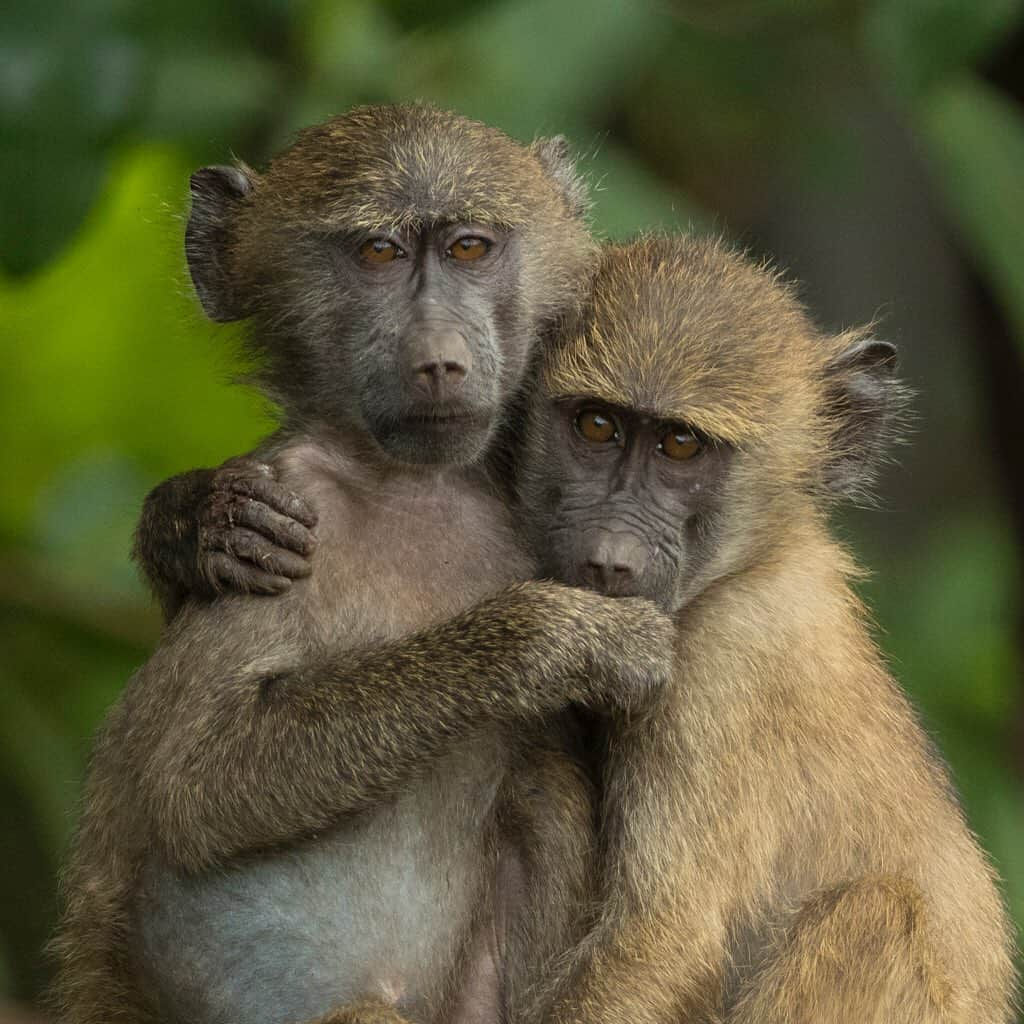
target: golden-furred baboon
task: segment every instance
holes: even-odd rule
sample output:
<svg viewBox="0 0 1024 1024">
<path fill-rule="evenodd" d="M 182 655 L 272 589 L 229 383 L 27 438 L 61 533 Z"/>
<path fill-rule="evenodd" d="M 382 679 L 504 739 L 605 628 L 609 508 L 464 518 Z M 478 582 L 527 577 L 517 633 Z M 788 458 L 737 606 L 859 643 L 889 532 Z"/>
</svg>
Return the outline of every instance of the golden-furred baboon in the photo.
<svg viewBox="0 0 1024 1024">
<path fill-rule="evenodd" d="M 539 959 L 571 944 L 587 895 L 594 818 L 569 702 L 629 707 L 670 675 L 672 624 L 652 605 L 529 580 L 535 568 L 510 515 L 500 433 L 523 386 L 538 336 L 582 295 L 593 252 L 571 163 L 558 140 L 522 146 L 492 128 L 425 106 L 362 108 L 307 131 L 260 176 L 244 167 L 202 169 L 194 175 L 185 250 L 205 312 L 214 320 L 247 319 L 264 386 L 284 410 L 281 430 L 249 461 L 224 474 L 199 472 L 168 485 L 225 502 L 230 530 L 222 544 L 197 542 L 174 516 L 164 523 L 173 543 L 162 548 L 143 530 L 139 550 L 165 585 L 160 594 L 174 621 L 107 719 L 93 752 L 80 827 L 65 879 L 65 914 L 58 937 L 60 1013 L 68 1024 L 352 1022 L 493 1020 L 524 980 L 505 974 L 504 935 Z M 306 549 L 316 520 L 317 570 L 271 601 L 245 595 L 198 602 L 172 587 L 183 569 L 219 586 L 237 578 L 231 559 L 252 548 L 258 528 Z M 244 578 L 255 589 L 280 590 L 296 567 L 281 555 Z"/>
<path fill-rule="evenodd" d="M 649 239 L 605 250 L 582 323 L 550 352 L 522 451 L 521 501 L 542 571 L 562 581 L 653 599 L 676 617 L 676 676 L 644 713 L 612 714 L 605 755 L 600 922 L 553 970 L 534 1007 L 547 1024 L 854 1024 L 1008 1024 L 1013 998 L 1012 940 L 992 870 L 966 825 L 946 770 L 871 639 L 867 617 L 851 586 L 858 569 L 828 531 L 827 512 L 835 496 L 863 493 L 890 443 L 906 397 L 895 375 L 895 349 L 859 330 L 831 336 L 814 327 L 787 284 L 713 239 Z"/>
</svg>

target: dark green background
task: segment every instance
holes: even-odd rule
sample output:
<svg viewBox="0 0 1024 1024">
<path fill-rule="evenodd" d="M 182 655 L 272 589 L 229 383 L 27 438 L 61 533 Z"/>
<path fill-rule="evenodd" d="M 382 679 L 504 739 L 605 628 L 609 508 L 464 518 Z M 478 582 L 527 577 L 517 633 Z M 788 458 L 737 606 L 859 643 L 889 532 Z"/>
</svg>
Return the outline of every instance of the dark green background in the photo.
<svg viewBox="0 0 1024 1024">
<path fill-rule="evenodd" d="M 901 345 L 906 375 L 918 391 L 916 434 L 884 481 L 879 509 L 846 514 L 837 526 L 875 575 L 862 587 L 877 616 L 880 640 L 950 762 L 971 823 L 999 866 L 1014 915 L 1024 921 L 1024 850 L 1021 547 L 1024 530 L 1024 34 L 1024 5 L 1016 0 L 885 0 L 876 3 L 752 0 L 634 3 L 611 0 L 490 0 L 478 3 L 348 0 L 134 3 L 115 0 L 7 1 L 0 32 L 0 999 L 32 1001 L 48 976 L 39 950 L 52 925 L 54 877 L 70 831 L 90 733 L 157 635 L 157 619 L 126 555 L 144 492 L 165 475 L 245 450 L 269 427 L 260 399 L 230 384 L 233 331 L 205 323 L 190 294 L 180 250 L 189 170 L 236 155 L 258 165 L 299 127 L 359 102 L 427 98 L 498 125 L 521 138 L 562 131 L 577 145 L 594 189 L 596 231 L 617 238 L 643 228 L 718 230 L 793 272 L 817 318 L 834 328 L 876 319 L 879 333 Z"/>
</svg>

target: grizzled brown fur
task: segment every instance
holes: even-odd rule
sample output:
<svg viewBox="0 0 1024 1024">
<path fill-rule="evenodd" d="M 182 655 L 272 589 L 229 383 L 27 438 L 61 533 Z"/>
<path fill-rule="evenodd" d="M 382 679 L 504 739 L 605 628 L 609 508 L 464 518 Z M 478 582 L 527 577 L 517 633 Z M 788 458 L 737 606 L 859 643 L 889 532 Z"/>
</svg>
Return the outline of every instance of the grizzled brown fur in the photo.
<svg viewBox="0 0 1024 1024">
<path fill-rule="evenodd" d="M 827 530 L 827 493 L 861 491 L 904 405 L 890 348 L 856 332 L 832 338 L 813 326 L 788 287 L 774 275 L 710 239 L 650 239 L 604 252 L 588 318 L 548 360 L 543 381 L 553 397 L 585 396 L 689 424 L 733 449 L 720 500 L 715 556 L 685 591 L 678 612 L 676 678 L 648 713 L 616 721 L 608 739 L 601 923 L 551 977 L 555 1003 L 547 1024 L 727 1023 L 732 1024 L 1007 1024 L 1012 1018 L 1012 937 L 994 874 L 964 821 L 945 768 L 871 640 L 867 616 L 851 587 L 859 572 Z M 537 471 L 527 474 L 526 506 L 537 500 Z"/>
<path fill-rule="evenodd" d="M 228 250 L 233 272 L 245 285 L 245 315 L 260 311 L 265 284 L 289 278 L 293 241 L 307 236 L 417 230 L 431 224 L 456 222 L 487 224 L 518 231 L 523 261 L 523 291 L 532 297 L 541 320 L 564 313 L 566 292 L 579 287 L 593 250 L 580 244 L 579 220 L 588 207 L 586 187 L 566 159 L 564 140 L 545 138 L 525 147 L 497 129 L 425 104 L 362 107 L 301 132 L 292 146 L 273 159 L 263 175 L 244 167 L 251 188 L 231 229 Z"/>
<path fill-rule="evenodd" d="M 582 295 L 593 245 L 581 220 L 579 183 L 558 140 L 521 147 L 492 129 L 425 107 L 360 109 L 305 134 L 260 177 L 243 168 L 205 168 L 195 174 L 186 252 L 200 299 L 214 320 L 252 316 L 251 338 L 268 356 L 265 386 L 283 404 L 284 426 L 261 450 L 254 477 L 238 462 L 228 476 L 246 478 L 240 509 L 260 495 L 301 493 L 306 525 L 316 522 L 317 569 L 274 599 L 164 600 L 176 614 L 154 656 L 135 674 L 97 739 L 87 784 L 82 821 L 65 879 L 66 912 L 58 939 L 61 1018 L 71 1024 L 276 1021 L 492 1020 L 532 986 L 537 966 L 574 941 L 589 889 L 593 812 L 569 701 L 629 706 L 667 677 L 671 626 L 652 606 L 528 580 L 534 567 L 511 516 L 490 443 L 520 392 L 540 330 Z M 439 410 L 410 384 L 403 353 L 427 336 L 442 344 L 461 330 L 477 374 Z M 192 573 L 194 509 L 171 509 L 161 527 L 188 557 L 140 537 L 139 550 L 157 572 Z M 371 226 L 400 221 L 409 255 L 381 279 L 357 257 Z M 467 217 L 486 220 L 495 259 L 468 270 L 445 257 Z M 196 502 L 222 474 L 200 471 L 172 483 L 173 501 Z M 472 412 L 481 445 L 457 449 L 468 429 L 456 414 Z"/>
</svg>

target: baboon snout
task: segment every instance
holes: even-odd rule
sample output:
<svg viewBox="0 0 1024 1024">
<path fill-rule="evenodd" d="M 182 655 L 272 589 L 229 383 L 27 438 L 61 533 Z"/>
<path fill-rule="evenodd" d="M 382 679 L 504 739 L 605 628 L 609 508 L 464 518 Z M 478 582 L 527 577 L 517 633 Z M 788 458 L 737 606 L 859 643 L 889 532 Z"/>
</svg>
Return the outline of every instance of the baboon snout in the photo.
<svg viewBox="0 0 1024 1024">
<path fill-rule="evenodd" d="M 647 560 L 647 547 L 636 535 L 623 533 L 604 533 L 595 539 L 583 553 L 584 577 L 593 589 L 610 595 L 627 596 L 637 592 Z"/>
<path fill-rule="evenodd" d="M 429 328 L 421 330 L 405 349 L 403 360 L 403 372 L 410 386 L 423 397 L 435 403 L 444 403 L 452 400 L 458 395 L 472 367 L 472 357 L 463 335 L 455 328 Z"/>
</svg>

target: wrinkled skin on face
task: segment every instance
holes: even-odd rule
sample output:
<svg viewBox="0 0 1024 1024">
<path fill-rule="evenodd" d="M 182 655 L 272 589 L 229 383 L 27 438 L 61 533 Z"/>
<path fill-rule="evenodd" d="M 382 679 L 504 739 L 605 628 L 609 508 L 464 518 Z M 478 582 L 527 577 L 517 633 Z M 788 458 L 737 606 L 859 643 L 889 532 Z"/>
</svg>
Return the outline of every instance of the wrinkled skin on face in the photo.
<svg viewBox="0 0 1024 1024">
<path fill-rule="evenodd" d="M 333 371 L 359 397 L 356 410 L 326 394 L 317 408 L 340 425 L 354 416 L 389 456 L 404 462 L 469 462 L 477 459 L 490 442 L 508 395 L 518 390 L 527 364 L 533 328 L 517 300 L 521 285 L 516 234 L 487 226 L 456 223 L 388 234 L 323 239 L 325 293 L 336 295 L 332 316 L 337 318 L 338 333 L 352 331 L 361 338 L 359 345 L 341 346 L 332 355 Z M 317 359 L 317 349 L 307 349 L 307 359 Z"/>
<path fill-rule="evenodd" d="M 832 499 L 864 495 L 898 428 L 906 393 L 895 377 L 895 348 L 858 330 L 832 337 L 814 327 L 787 284 L 712 238 L 645 238 L 603 250 L 586 309 L 577 322 L 568 323 L 547 355 L 520 449 L 519 494 L 532 545 L 546 575 L 610 594 L 646 597 L 675 612 L 717 580 L 769 556 L 791 525 L 809 514 L 825 514 Z"/>
<path fill-rule="evenodd" d="M 733 454 L 729 446 L 709 440 L 686 425 L 589 398 L 552 401 L 536 415 L 534 436 L 545 455 L 544 475 L 547 485 L 533 495 L 529 512 L 532 531 L 541 552 L 541 572 L 561 580 L 617 596 L 646 596 L 669 612 L 678 608 L 684 597 L 685 581 L 698 575 L 712 555 L 723 482 Z"/>
<path fill-rule="evenodd" d="M 217 321 L 248 319 L 247 344 L 257 364 L 257 380 L 284 411 L 286 430 L 341 434 L 396 462 L 470 465 L 482 456 L 519 390 L 537 337 L 557 318 L 575 308 L 585 289 L 594 250 L 584 221 L 585 193 L 563 139 L 541 139 L 526 147 L 492 128 L 425 105 L 361 108 L 305 132 L 260 175 L 245 166 L 203 168 L 192 177 L 192 210 L 185 238 L 192 281 L 208 316 Z"/>
</svg>

